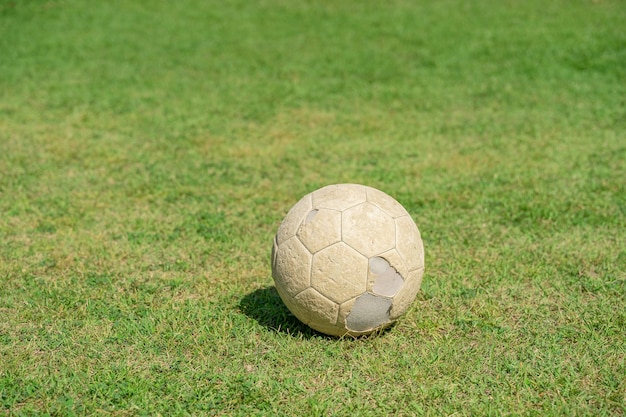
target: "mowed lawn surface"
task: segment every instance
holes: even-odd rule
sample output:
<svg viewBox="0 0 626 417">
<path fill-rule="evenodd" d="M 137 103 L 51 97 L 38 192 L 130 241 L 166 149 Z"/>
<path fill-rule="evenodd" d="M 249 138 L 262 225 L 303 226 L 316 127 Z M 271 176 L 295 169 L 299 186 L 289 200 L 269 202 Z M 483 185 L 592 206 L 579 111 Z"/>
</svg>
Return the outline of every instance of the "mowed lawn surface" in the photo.
<svg viewBox="0 0 626 417">
<path fill-rule="evenodd" d="M 626 7 L 624 0 L 434 1 L 162 1 L 0 0 L 0 415 L 206 415 L 261 416 L 564 415 L 619 416 L 626 414 Z M 303 195 L 325 185 L 343 182 L 367 184 L 389 193 L 404 205 L 420 227 L 426 250 L 426 270 L 420 294 L 406 315 L 390 330 L 363 340 L 327 338 L 300 324 L 282 304 L 273 286 L 269 259 L 273 235 L 286 212 Z"/>
</svg>

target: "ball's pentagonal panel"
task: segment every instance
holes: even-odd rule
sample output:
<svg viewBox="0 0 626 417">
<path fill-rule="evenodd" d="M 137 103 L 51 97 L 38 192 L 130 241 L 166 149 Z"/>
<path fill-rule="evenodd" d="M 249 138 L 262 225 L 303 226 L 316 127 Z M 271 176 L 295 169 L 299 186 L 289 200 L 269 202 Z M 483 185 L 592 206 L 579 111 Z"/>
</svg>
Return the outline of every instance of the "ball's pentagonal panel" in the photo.
<svg viewBox="0 0 626 417">
<path fill-rule="evenodd" d="M 341 184 L 337 185 L 330 185 L 317 190 L 312 193 L 312 199 L 313 207 L 318 208 L 327 208 L 341 211 L 366 201 L 366 187 L 354 184 Z"/>
<path fill-rule="evenodd" d="M 394 219 L 379 208 L 367 202 L 350 208 L 346 210 L 342 213 L 342 240 L 365 256 L 371 257 L 391 249 L 395 246 L 396 240 L 396 235 Z"/>
<path fill-rule="evenodd" d="M 369 259 L 369 268 L 368 283 L 371 283 L 371 290 L 375 295 L 379 295 L 387 297 L 393 297 L 400 289 L 404 283 L 404 279 L 397 269 L 392 266 L 384 257 L 373 257 Z"/>
<path fill-rule="evenodd" d="M 353 184 L 340 184 L 322 188 L 302 198 L 289 212 L 279 228 L 273 243 L 272 254 L 272 272 L 278 292 L 286 305 L 294 315 L 314 329 L 330 335 L 365 335 L 387 326 L 397 320 L 409 307 L 419 289 L 423 272 L 424 256 L 422 241 L 416 225 L 401 205 L 385 193 L 369 187 Z"/>
<path fill-rule="evenodd" d="M 350 312 L 346 318 L 346 326 L 348 330 L 355 332 L 369 332 L 379 328 L 383 327 L 391 322 L 390 315 L 390 311 L 392 304 L 392 299 L 385 297 L 378 296 L 369 293 L 365 293 L 357 298 Z"/>
<path fill-rule="evenodd" d="M 310 211 L 303 221 L 296 234 L 300 240 L 311 253 L 315 253 L 319 250 L 338 242 L 341 240 L 341 213 L 336 210 L 320 208 L 320 209 L 315 208 Z"/>
<path fill-rule="evenodd" d="M 287 294 L 294 296 L 303 290 L 310 286 L 310 275 L 312 258 L 310 253 L 299 240 L 295 235 L 278 246 L 273 274 L 276 286 L 285 290 Z"/>
<path fill-rule="evenodd" d="M 340 242 L 324 249 L 316 253 L 313 257 L 311 275 L 311 286 L 316 289 L 334 302 L 341 303 L 362 293 L 366 290 L 368 262 L 366 258 L 344 243 Z"/>
<path fill-rule="evenodd" d="M 422 268 L 409 272 L 401 291 L 394 297 L 392 308 L 390 312 L 390 316 L 391 320 L 395 320 L 405 313 L 415 298 L 421 285 L 424 269 Z"/>
<path fill-rule="evenodd" d="M 387 194 L 381 191 L 371 187 L 367 187 L 367 201 L 376 206 L 380 208 L 388 214 L 395 218 L 408 215 L 407 211 L 404 208 L 401 204 Z"/>
<path fill-rule="evenodd" d="M 310 194 L 308 194 L 295 204 L 289 211 L 280 225 L 276 235 L 276 239 L 279 245 L 288 239 L 295 235 L 306 216 L 312 211 L 312 199 Z"/>
<path fill-rule="evenodd" d="M 402 257 L 410 270 L 421 268 L 424 266 L 424 254 L 423 245 L 419 231 L 415 223 L 410 216 L 406 216 L 395 219 L 396 227 L 396 247 L 399 253 Z"/>
<path fill-rule="evenodd" d="M 316 326 L 321 327 L 328 327 L 336 325 L 339 305 L 321 294 L 313 288 L 308 288 L 295 296 L 294 301 L 298 304 L 294 313 L 301 321 L 317 330 Z"/>
</svg>

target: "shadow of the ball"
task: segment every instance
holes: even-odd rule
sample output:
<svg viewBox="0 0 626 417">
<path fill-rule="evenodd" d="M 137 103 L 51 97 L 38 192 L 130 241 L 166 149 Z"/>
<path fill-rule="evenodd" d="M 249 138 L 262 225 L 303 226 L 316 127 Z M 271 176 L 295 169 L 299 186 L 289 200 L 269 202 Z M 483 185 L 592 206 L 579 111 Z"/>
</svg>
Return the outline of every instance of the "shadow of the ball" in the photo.
<svg viewBox="0 0 626 417">
<path fill-rule="evenodd" d="M 242 313 L 258 322 L 261 325 L 269 330 L 292 335 L 298 337 L 311 337 L 320 335 L 325 336 L 313 330 L 298 320 L 288 309 L 282 301 L 274 285 L 254 290 L 243 297 L 239 303 L 239 307 Z"/>
<path fill-rule="evenodd" d="M 297 319 L 284 304 L 274 286 L 270 286 L 254 290 L 243 297 L 239 303 L 239 307 L 242 313 L 258 322 L 261 325 L 271 331 L 288 334 L 295 337 L 304 338 L 320 337 L 331 339 L 339 339 L 335 336 L 330 336 L 312 329 Z M 387 333 L 394 326 L 392 325 L 369 335 L 358 337 L 358 339 L 366 338 Z M 344 338 L 353 339 L 351 335 Z"/>
</svg>

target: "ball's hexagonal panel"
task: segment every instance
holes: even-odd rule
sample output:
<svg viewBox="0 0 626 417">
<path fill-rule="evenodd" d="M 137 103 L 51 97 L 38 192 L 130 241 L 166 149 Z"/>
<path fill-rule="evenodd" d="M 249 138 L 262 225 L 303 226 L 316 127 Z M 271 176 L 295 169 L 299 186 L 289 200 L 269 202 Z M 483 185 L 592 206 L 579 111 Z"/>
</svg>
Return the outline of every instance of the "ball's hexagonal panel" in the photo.
<svg viewBox="0 0 626 417">
<path fill-rule="evenodd" d="M 353 184 L 338 184 L 327 186 L 313 192 L 312 195 L 313 208 L 327 208 L 341 211 L 366 201 L 366 187 L 361 185 Z"/>
<path fill-rule="evenodd" d="M 300 240 L 311 253 L 314 253 L 341 240 L 341 213 L 335 210 L 327 209 L 312 209 L 304 219 L 296 234 Z"/>
<path fill-rule="evenodd" d="M 346 301 L 362 293 L 366 290 L 368 264 L 368 260 L 343 242 L 339 242 L 320 251 L 313 255 L 311 274 L 311 286 L 333 301 L 339 303 Z"/>
<path fill-rule="evenodd" d="M 421 268 L 424 266 L 424 254 L 423 243 L 421 239 L 420 233 L 416 225 L 410 216 L 406 216 L 395 219 L 396 229 L 396 248 L 406 263 L 410 270 Z"/>
<path fill-rule="evenodd" d="M 321 328 L 325 328 L 336 325 L 339 305 L 328 299 L 313 288 L 308 288 L 295 296 L 294 300 L 297 304 L 296 311 L 292 311 L 301 321 L 317 330 L 316 326 Z"/>
<path fill-rule="evenodd" d="M 304 219 L 312 209 L 312 199 L 310 193 L 296 203 L 289 211 L 283 220 L 277 231 L 276 236 L 277 242 L 279 245 L 296 234 L 297 231 Z"/>
<path fill-rule="evenodd" d="M 367 201 L 375 205 L 380 208 L 388 214 L 395 218 L 408 215 L 408 213 L 400 203 L 393 198 L 387 194 L 381 191 L 371 187 L 367 187 Z"/>
<path fill-rule="evenodd" d="M 392 308 L 390 312 L 390 319 L 395 320 L 404 314 L 414 300 L 420 288 L 424 271 L 421 267 L 420 269 L 414 270 L 409 273 L 402 288 L 394 298 Z"/>
<path fill-rule="evenodd" d="M 289 294 L 293 296 L 310 286 L 310 276 L 312 256 L 295 235 L 278 246 L 276 253 L 276 258 L 273 276 L 276 286 L 282 288 Z"/>
<path fill-rule="evenodd" d="M 397 294 L 404 282 L 403 276 L 383 257 L 371 257 L 369 260 L 368 290 L 371 284 L 371 290 L 373 294 L 388 297 L 392 297 Z"/>
<path fill-rule="evenodd" d="M 342 213 L 342 240 L 368 258 L 389 250 L 395 246 L 396 236 L 396 226 L 393 218 L 371 203 L 366 202 L 350 208 L 346 210 Z"/>
</svg>

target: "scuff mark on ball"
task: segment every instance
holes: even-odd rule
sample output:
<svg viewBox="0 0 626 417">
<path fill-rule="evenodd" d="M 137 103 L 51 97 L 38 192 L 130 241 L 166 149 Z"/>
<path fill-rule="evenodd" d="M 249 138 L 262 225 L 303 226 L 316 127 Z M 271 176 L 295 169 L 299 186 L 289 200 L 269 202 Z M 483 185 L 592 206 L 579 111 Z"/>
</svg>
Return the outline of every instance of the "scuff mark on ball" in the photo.
<svg viewBox="0 0 626 417">
<path fill-rule="evenodd" d="M 375 277 L 373 292 L 378 295 L 389 297 L 393 297 L 400 289 L 404 283 L 404 279 L 398 271 L 385 259 L 381 257 L 373 257 L 369 259 L 369 265 L 370 271 Z"/>
<path fill-rule="evenodd" d="M 369 331 L 390 322 L 389 314 L 391 307 L 393 301 L 389 298 L 379 296 L 369 293 L 365 293 L 357 298 L 352 309 L 346 319 L 346 326 L 349 331 L 358 332 L 362 332 Z"/>
</svg>

